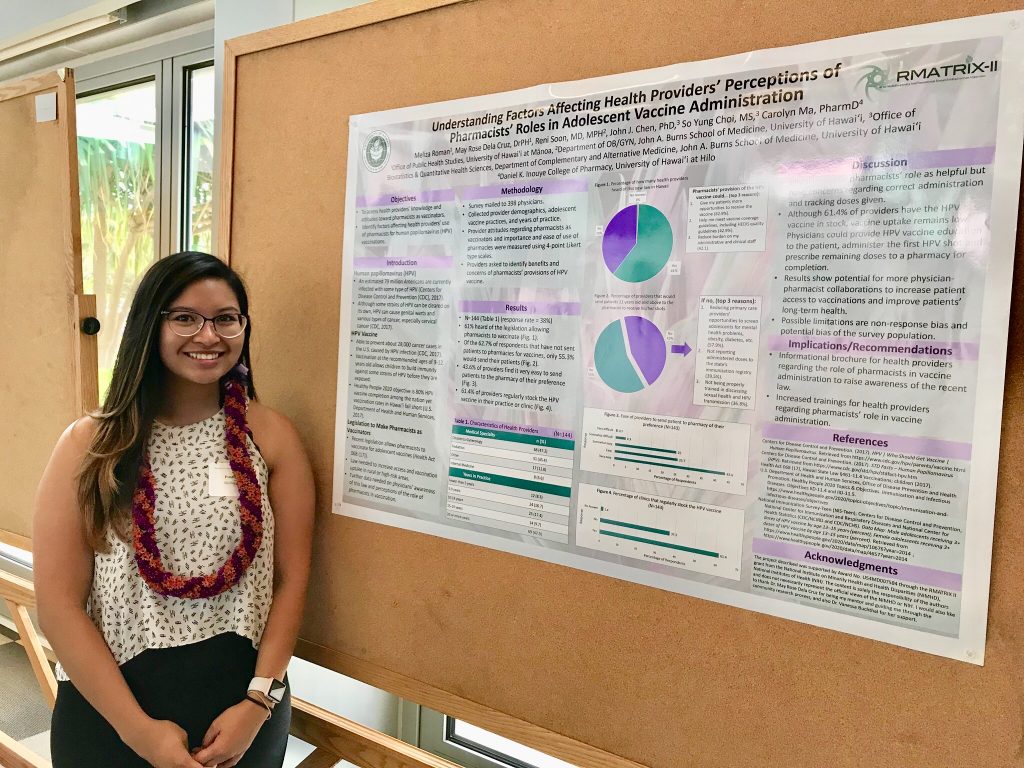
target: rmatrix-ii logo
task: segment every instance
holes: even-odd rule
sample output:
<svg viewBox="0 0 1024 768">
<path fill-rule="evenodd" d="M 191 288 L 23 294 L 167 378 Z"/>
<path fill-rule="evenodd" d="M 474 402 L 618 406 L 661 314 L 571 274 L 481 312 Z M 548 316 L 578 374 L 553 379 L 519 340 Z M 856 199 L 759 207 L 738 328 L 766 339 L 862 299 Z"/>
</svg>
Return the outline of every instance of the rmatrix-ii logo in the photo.
<svg viewBox="0 0 1024 768">
<path fill-rule="evenodd" d="M 369 171 L 378 172 L 386 166 L 390 156 L 391 144 L 388 135 L 382 131 L 374 131 L 367 139 L 363 148 L 363 161 Z"/>
<path fill-rule="evenodd" d="M 928 82 L 956 80 L 980 77 L 997 71 L 999 62 L 997 60 L 977 62 L 969 55 L 962 63 L 923 67 L 918 69 L 904 70 L 897 72 L 895 85 L 901 85 L 922 82 Z"/>
<path fill-rule="evenodd" d="M 871 99 L 873 90 L 881 90 L 887 87 L 889 77 L 889 73 L 876 66 L 868 66 L 868 70 L 864 76 L 858 80 L 858 84 L 864 83 L 865 94 L 867 98 Z"/>
<path fill-rule="evenodd" d="M 864 82 L 865 94 L 870 98 L 872 91 L 904 86 L 978 78 L 998 71 L 999 60 L 992 60 L 979 62 L 968 56 L 960 63 L 936 65 L 897 71 L 894 80 L 889 72 L 873 65 L 866 67 L 867 72 L 857 83 Z"/>
</svg>

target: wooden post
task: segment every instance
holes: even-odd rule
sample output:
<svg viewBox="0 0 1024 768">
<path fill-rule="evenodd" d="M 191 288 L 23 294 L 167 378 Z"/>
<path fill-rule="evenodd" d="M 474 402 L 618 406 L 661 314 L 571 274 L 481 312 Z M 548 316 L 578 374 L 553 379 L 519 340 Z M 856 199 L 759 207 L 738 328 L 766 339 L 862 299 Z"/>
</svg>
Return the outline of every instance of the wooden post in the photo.
<svg viewBox="0 0 1024 768">
<path fill-rule="evenodd" d="M 57 683 L 28 612 L 24 605 L 20 605 L 9 599 L 5 598 L 5 602 L 11 613 L 41 691 L 51 710 L 55 707 L 57 689 Z"/>
<path fill-rule="evenodd" d="M 317 747 L 316 751 L 301 764 L 299 768 L 328 768 L 343 759 L 361 768 L 460 768 L 455 764 L 395 738 L 337 715 L 307 702 L 292 698 L 292 735 Z"/>
<path fill-rule="evenodd" d="M 323 748 L 318 748 L 298 764 L 297 768 L 334 768 L 340 760 L 338 756 L 331 752 Z"/>
<path fill-rule="evenodd" d="M 0 768 L 52 768 L 48 761 L 33 753 L 16 741 L 4 733 L 0 731 Z"/>
</svg>

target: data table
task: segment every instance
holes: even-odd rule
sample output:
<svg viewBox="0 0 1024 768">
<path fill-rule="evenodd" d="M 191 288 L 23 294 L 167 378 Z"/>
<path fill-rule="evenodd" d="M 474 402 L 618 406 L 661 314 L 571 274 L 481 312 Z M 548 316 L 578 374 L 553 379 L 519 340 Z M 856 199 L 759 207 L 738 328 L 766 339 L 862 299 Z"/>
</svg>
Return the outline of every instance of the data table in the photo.
<svg viewBox="0 0 1024 768">
<path fill-rule="evenodd" d="M 447 518 L 568 544 L 574 441 L 568 432 L 566 438 L 510 430 L 490 429 L 456 424 L 452 429 L 446 514 Z"/>
</svg>

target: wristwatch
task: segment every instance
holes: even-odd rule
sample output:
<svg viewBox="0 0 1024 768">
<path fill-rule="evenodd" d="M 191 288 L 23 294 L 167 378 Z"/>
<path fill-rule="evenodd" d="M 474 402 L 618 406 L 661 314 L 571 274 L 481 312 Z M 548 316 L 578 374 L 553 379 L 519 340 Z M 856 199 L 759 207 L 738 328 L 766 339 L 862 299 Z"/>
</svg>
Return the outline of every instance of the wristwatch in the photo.
<svg viewBox="0 0 1024 768">
<path fill-rule="evenodd" d="M 247 696 L 251 695 L 270 710 L 283 700 L 287 685 L 282 681 L 275 678 L 263 677 L 254 677 L 249 684 L 247 694 Z"/>
</svg>

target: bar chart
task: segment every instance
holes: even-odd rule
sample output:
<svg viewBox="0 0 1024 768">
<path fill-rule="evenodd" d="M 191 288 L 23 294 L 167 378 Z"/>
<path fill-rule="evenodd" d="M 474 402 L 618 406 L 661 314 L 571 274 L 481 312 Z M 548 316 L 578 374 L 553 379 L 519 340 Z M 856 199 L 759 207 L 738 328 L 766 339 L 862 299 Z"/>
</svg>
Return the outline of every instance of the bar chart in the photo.
<svg viewBox="0 0 1024 768">
<path fill-rule="evenodd" d="M 647 414 L 609 411 L 600 409 L 585 409 L 581 469 L 611 475 L 738 494 L 746 493 L 747 460 L 749 441 L 749 425 L 739 423 L 705 421 Z"/>
<path fill-rule="evenodd" d="M 627 557 L 673 565 L 689 570 L 736 580 L 740 578 L 744 515 L 742 510 L 644 494 L 581 483 L 579 490 L 578 515 L 576 537 L 578 545 Z"/>
</svg>

